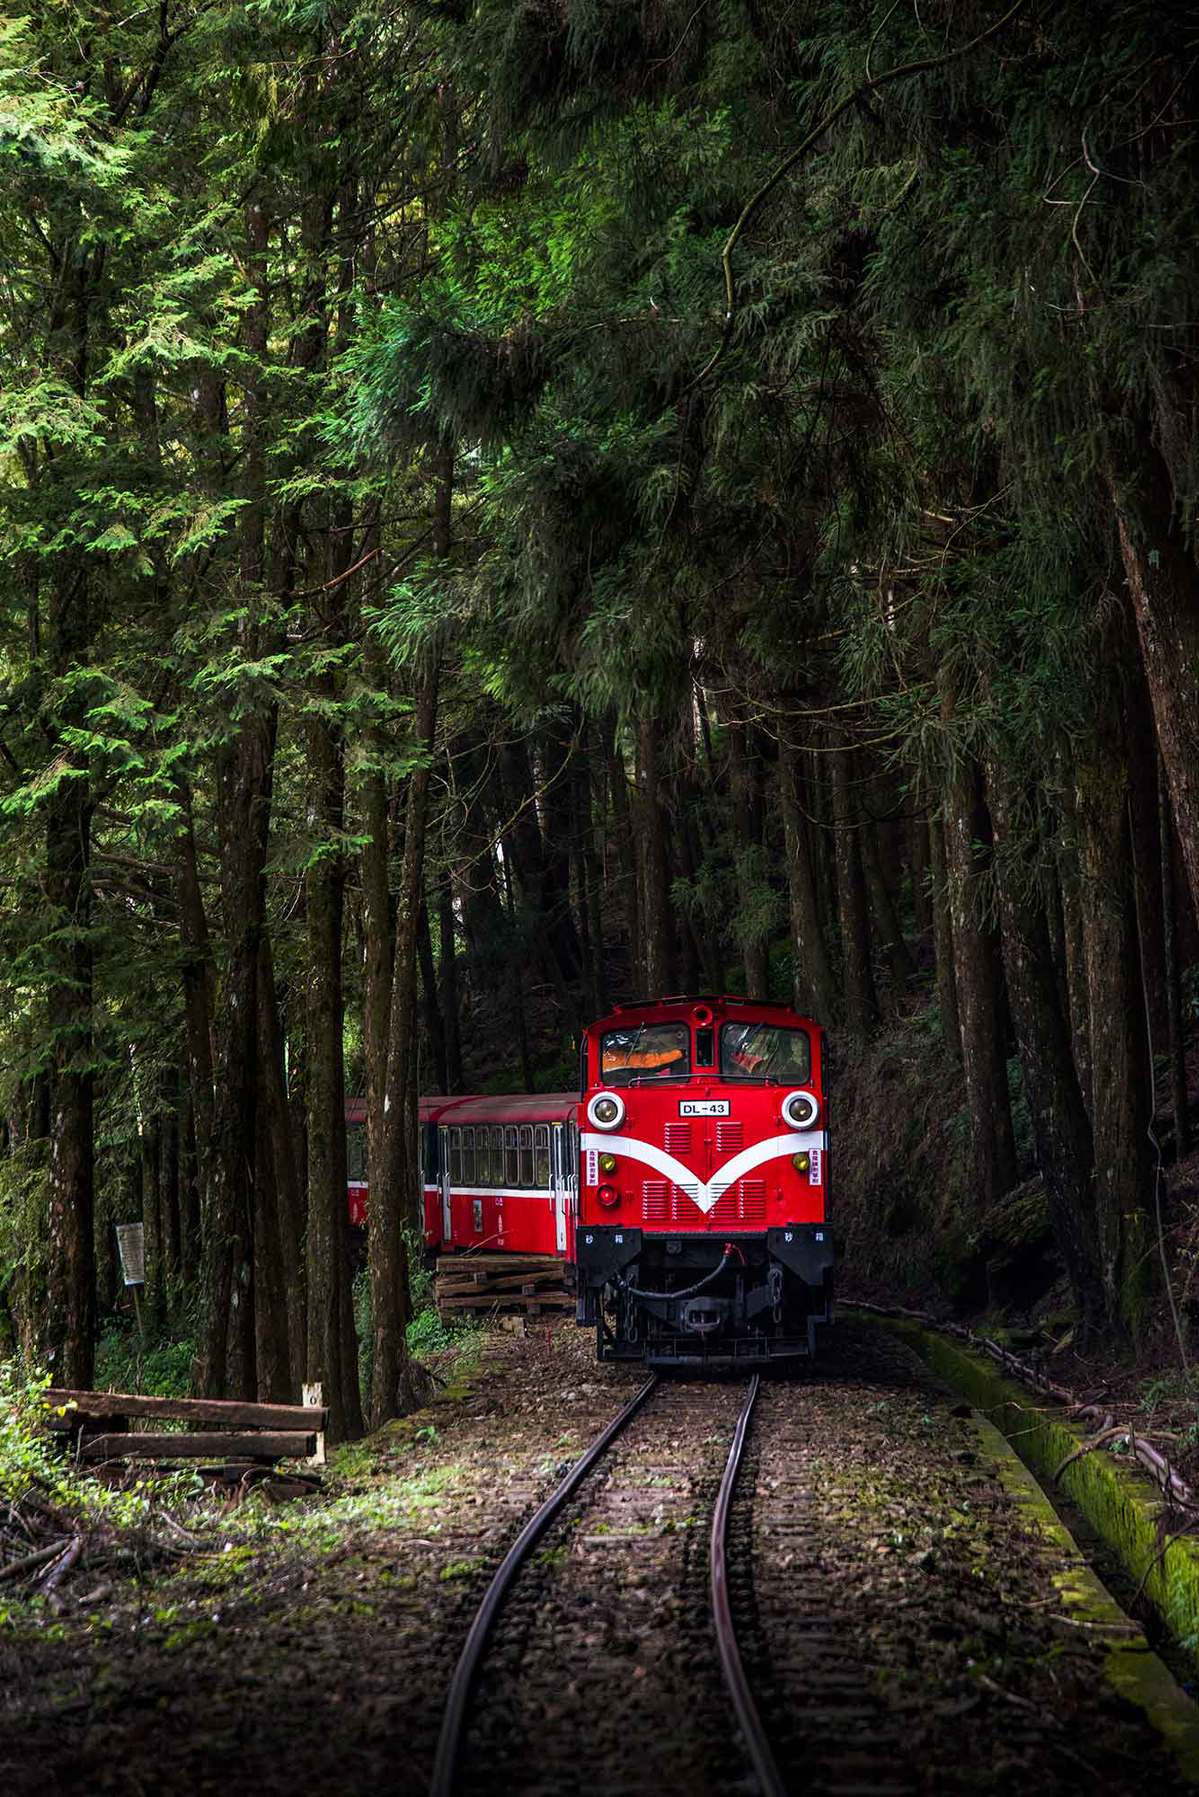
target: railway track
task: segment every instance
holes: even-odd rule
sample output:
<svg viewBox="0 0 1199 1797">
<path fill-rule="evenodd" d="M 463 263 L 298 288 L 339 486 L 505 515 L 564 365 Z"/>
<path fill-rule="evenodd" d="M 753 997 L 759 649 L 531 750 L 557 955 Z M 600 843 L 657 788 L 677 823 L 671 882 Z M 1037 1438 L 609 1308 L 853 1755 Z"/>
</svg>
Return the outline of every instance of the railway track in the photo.
<svg viewBox="0 0 1199 1797">
<path fill-rule="evenodd" d="M 548 1530 L 562 1517 L 572 1498 L 662 1386 L 656 1377 L 647 1380 L 611 1422 L 599 1433 L 525 1525 L 497 1569 L 476 1612 L 452 1676 L 442 1720 L 430 1790 L 432 1797 L 452 1797 L 462 1788 L 461 1775 L 472 1704 L 490 1642 L 513 1590 Z M 734 1611 L 735 1579 L 730 1578 L 729 1541 L 734 1494 L 760 1384 L 756 1374 L 741 1391 L 741 1402 L 731 1431 L 722 1431 L 727 1451 L 711 1511 L 708 1533 L 708 1594 L 712 1633 L 724 1683 L 761 1797 L 785 1797 L 786 1790 L 758 1709 L 740 1651 Z M 727 1409 L 728 1387 L 685 1387 L 690 1402 L 667 1409 L 662 1419 L 668 1427 L 678 1424 L 680 1408 L 688 1425 L 708 1426 L 707 1446 L 718 1438 L 711 1429 L 713 1400 Z M 666 1386 L 673 1397 L 681 1388 Z"/>
<path fill-rule="evenodd" d="M 1121 1797 L 1180 1789 L 1176 1770 L 1152 1734 L 1131 1735 L 1129 1716 L 1104 1678 L 1098 1625 L 1071 1612 L 1058 1584 L 1065 1564 L 1021 1516 L 968 1418 L 895 1346 L 846 1329 L 835 1362 L 793 1381 L 647 1381 L 575 1462 L 515 1540 L 473 1616 L 441 1720 L 432 1797 L 554 1797 L 584 1785 L 590 1797 L 628 1797 L 684 1790 L 694 1797 L 736 1792 L 783 1797 L 789 1787 L 819 1797 L 978 1797 L 1036 1789 L 1047 1797 L 1072 1797 L 1082 1777 Z"/>
</svg>

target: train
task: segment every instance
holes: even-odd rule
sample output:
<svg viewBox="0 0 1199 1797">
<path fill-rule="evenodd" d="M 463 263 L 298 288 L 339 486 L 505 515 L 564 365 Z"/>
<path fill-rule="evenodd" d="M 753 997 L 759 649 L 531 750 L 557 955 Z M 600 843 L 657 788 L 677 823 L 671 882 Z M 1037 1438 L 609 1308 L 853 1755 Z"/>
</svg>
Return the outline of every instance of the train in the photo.
<svg viewBox="0 0 1199 1797">
<path fill-rule="evenodd" d="M 426 1096 L 419 1101 L 425 1249 L 436 1255 L 505 1252 L 556 1256 L 574 1283 L 577 1323 L 595 1330 L 597 1358 L 657 1366 L 756 1366 L 811 1357 L 834 1311 L 834 1245 L 829 1220 L 829 1127 L 825 1033 L 817 1023 L 784 1004 L 726 996 L 680 996 L 620 1006 L 581 1032 L 577 1091 L 553 1094 Z M 361 1230 L 370 1219 L 363 1106 L 354 1100 L 348 1108 L 350 1222 Z"/>
</svg>

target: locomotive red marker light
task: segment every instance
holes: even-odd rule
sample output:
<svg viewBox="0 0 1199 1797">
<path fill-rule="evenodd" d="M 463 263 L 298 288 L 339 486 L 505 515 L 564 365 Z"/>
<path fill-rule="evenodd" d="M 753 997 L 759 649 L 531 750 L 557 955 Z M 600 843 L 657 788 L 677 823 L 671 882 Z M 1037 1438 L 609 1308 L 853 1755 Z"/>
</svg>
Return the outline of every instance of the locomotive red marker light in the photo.
<svg viewBox="0 0 1199 1797">
<path fill-rule="evenodd" d="M 607 1208 L 614 1208 L 619 1203 L 619 1194 L 613 1186 L 606 1184 L 599 1186 L 597 1195 L 600 1204 Z"/>
</svg>

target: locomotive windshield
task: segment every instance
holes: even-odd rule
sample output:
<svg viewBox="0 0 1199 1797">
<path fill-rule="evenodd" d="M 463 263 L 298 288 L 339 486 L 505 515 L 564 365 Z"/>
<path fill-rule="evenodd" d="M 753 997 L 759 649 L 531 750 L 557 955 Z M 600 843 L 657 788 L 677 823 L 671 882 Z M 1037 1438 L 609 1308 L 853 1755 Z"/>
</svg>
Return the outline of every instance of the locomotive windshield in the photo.
<svg viewBox="0 0 1199 1797">
<path fill-rule="evenodd" d="M 601 1039 L 600 1076 L 604 1084 L 625 1084 L 636 1079 L 687 1076 L 690 1071 L 690 1029 L 685 1022 L 656 1022 L 607 1031 Z"/>
<path fill-rule="evenodd" d="M 773 1080 L 791 1084 L 807 1082 L 811 1071 L 810 1043 L 806 1031 L 765 1023 L 726 1024 L 721 1031 L 720 1070 L 722 1077 L 732 1079 Z"/>
</svg>

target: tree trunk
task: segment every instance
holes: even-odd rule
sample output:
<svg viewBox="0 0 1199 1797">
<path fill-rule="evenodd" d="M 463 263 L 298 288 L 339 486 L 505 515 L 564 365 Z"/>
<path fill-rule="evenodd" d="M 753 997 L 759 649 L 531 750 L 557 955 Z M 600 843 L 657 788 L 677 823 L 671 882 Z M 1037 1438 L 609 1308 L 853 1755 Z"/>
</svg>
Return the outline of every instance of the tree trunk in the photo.
<svg viewBox="0 0 1199 1797">
<path fill-rule="evenodd" d="M 1154 1254 L 1150 1220 L 1151 1189 L 1147 1134 L 1151 1109 L 1152 1077 L 1148 1066 L 1128 806 L 1128 773 L 1121 740 L 1119 667 L 1108 670 L 1098 705 L 1091 758 L 1075 762 L 1075 788 L 1080 858 L 1080 898 L 1089 1005 L 1096 1203 L 1101 1273 L 1109 1328 L 1135 1340 L 1144 1330 L 1154 1277 Z"/>
<path fill-rule="evenodd" d="M 1054 1236 L 1065 1265 L 1080 1318 L 1083 1341 L 1104 1326 L 1105 1310 L 1094 1205 L 1094 1168 L 1091 1130 L 1073 1059 L 1069 1019 L 1064 1011 L 1043 898 L 1036 886 L 1008 859 L 1000 856 L 999 902 L 1003 953 L 1017 1046 L 1033 1130 L 1038 1166 L 1045 1181 Z M 1011 808 L 1003 775 L 994 767 L 987 786 L 997 843 L 1011 834 Z"/>
<path fill-rule="evenodd" d="M 1138 433 L 1145 445 L 1139 466 L 1130 472 L 1129 491 L 1111 475 L 1108 483 L 1115 508 L 1121 550 L 1170 798 L 1193 903 L 1199 913 L 1199 575 L 1176 512 L 1169 474 L 1159 452 L 1148 444 L 1148 429 Z"/>
<path fill-rule="evenodd" d="M 933 917 L 929 886 L 930 875 L 929 856 L 929 819 L 924 815 L 916 815 L 908 820 L 908 855 L 910 868 L 914 931 L 919 943 L 931 934 L 933 927 Z"/>
<path fill-rule="evenodd" d="M 140 1185 L 143 1234 L 145 1282 L 143 1292 L 143 1315 L 155 1332 L 161 1331 L 166 1321 L 166 1285 L 163 1246 L 162 1203 L 159 1175 L 159 1126 L 157 1118 L 151 1119 L 139 1118 L 138 1146 L 140 1163 Z"/>
<path fill-rule="evenodd" d="M 907 948 L 891 894 L 884 876 L 880 852 L 878 826 L 869 818 L 864 818 L 858 837 L 872 916 L 887 959 L 893 992 L 897 996 L 903 995 L 914 972 L 914 964 Z"/>
<path fill-rule="evenodd" d="M 421 901 L 418 925 L 418 959 L 421 998 L 432 1065 L 433 1078 L 429 1088 L 445 1094 L 449 1089 L 445 1037 L 429 918 L 427 900 Z"/>
<path fill-rule="evenodd" d="M 175 1317 L 182 1286 L 182 1224 L 180 1194 L 180 1097 L 178 1069 L 172 1065 L 164 1071 L 160 1083 L 161 1124 L 159 1139 L 159 1181 L 162 1199 L 163 1262 L 168 1316 Z"/>
<path fill-rule="evenodd" d="M 391 1417 L 404 1413 L 416 1401 L 406 1341 L 410 1309 L 408 1265 L 403 1226 L 417 1208 L 419 1189 L 419 1144 L 409 1133 L 409 1094 L 414 1088 L 415 1023 L 419 914 L 424 895 L 424 855 L 429 789 L 437 723 L 438 669 L 436 661 L 417 677 L 413 725 L 418 759 L 408 778 L 402 858 L 396 912 L 386 1083 L 383 1104 L 381 1165 L 372 1170 L 369 1264 L 372 1315 L 371 1426 L 376 1428 Z M 449 553 L 453 475 L 453 449 L 443 442 L 435 455 L 436 486 L 432 532 L 434 554 L 444 558 Z"/>
<path fill-rule="evenodd" d="M 94 1234 L 94 1175 L 93 968 L 90 874 L 92 803 L 86 765 L 76 750 L 61 751 L 70 768 L 48 798 L 45 815 L 45 892 L 49 907 L 47 1021 L 51 1060 L 51 1117 L 49 1171 L 49 1245 L 45 1350 L 56 1382 L 79 1388 L 89 1388 L 93 1378 L 96 1317 L 96 1280 Z M 54 597 L 51 625 L 55 671 L 64 678 L 86 653 L 89 597 L 86 573 L 81 570 Z"/>
<path fill-rule="evenodd" d="M 981 888 L 990 858 L 990 821 L 983 805 L 979 772 L 972 762 L 950 768 L 945 791 L 946 855 L 964 1080 L 971 1130 L 975 1206 L 983 1210 L 1016 1182 L 1016 1165 L 1007 1074 L 1000 1019 L 1000 965 L 994 928 L 984 920 Z"/>
<path fill-rule="evenodd" d="M 278 1277 L 271 1280 L 271 1305 L 258 1305 L 259 1336 L 270 1344 L 269 1360 L 281 1363 L 286 1370 L 288 1402 L 297 1400 L 306 1375 L 307 1342 L 305 1252 L 306 1229 L 306 1191 L 297 1162 L 297 1144 L 288 1098 L 280 1008 L 270 941 L 264 938 L 259 968 L 259 1060 L 261 1072 L 261 1134 L 270 1138 L 270 1183 L 264 1194 L 270 1209 L 266 1233 L 277 1243 Z"/>
<path fill-rule="evenodd" d="M 943 1040 L 947 1051 L 956 1060 L 961 1056 L 961 1036 L 957 994 L 951 911 L 945 851 L 945 828 L 941 812 L 930 813 L 928 831 L 930 882 L 930 899 L 933 928 L 936 986 Z"/>
<path fill-rule="evenodd" d="M 617 726 L 609 723 L 606 752 L 618 870 L 614 881 L 606 880 L 609 887 L 618 886 L 623 896 L 629 956 L 628 989 L 633 992 L 645 989 L 644 965 L 636 842 L 630 814 L 627 774 Z"/>
<path fill-rule="evenodd" d="M 373 1341 L 370 1422 L 374 1429 L 412 1406 L 406 1338 L 410 1309 L 407 1250 L 402 1229 L 412 1215 L 417 1171 L 413 1144 L 408 1140 L 406 1092 L 416 1045 L 415 1016 L 419 914 L 422 901 L 424 841 L 437 703 L 437 674 L 435 669 L 422 677 L 417 691 L 414 723 L 421 760 L 409 774 L 400 881 L 396 915 L 381 1164 L 372 1173 L 369 1243 Z"/>
<path fill-rule="evenodd" d="M 1190 1152 L 1191 1136 L 1189 1119 L 1182 983 L 1178 952 L 1177 899 L 1174 865 L 1172 821 L 1164 769 L 1159 778 L 1159 835 L 1161 855 L 1161 882 L 1163 901 L 1163 939 L 1169 1061 L 1169 1098 L 1174 1127 L 1176 1160 L 1184 1158 Z"/>
<path fill-rule="evenodd" d="M 738 906 L 736 932 L 742 951 L 746 996 L 755 999 L 767 998 L 769 989 L 768 937 L 762 926 L 763 915 L 768 913 L 762 889 L 766 880 L 760 768 L 751 731 L 745 726 L 730 722 L 726 731 L 730 758 L 730 784 L 735 842 L 734 875 Z"/>
<path fill-rule="evenodd" d="M 389 880 L 391 848 L 391 824 L 386 777 L 379 764 L 384 751 L 381 731 L 373 726 L 371 733 L 373 750 L 372 765 L 362 784 L 360 803 L 365 840 L 361 852 L 364 954 L 363 983 L 364 1022 L 363 1026 L 367 1111 L 367 1165 L 371 1191 L 370 1206 L 373 1214 L 375 1176 L 384 1166 L 385 1108 L 393 958 L 393 922 Z M 382 690 L 387 676 L 376 642 L 368 633 L 365 650 L 368 676 L 376 690 Z"/>
<path fill-rule="evenodd" d="M 653 717 L 643 717 L 638 724 L 640 783 L 638 818 L 645 905 L 643 940 L 644 997 L 662 997 L 672 990 L 671 914 L 665 820 L 661 806 L 657 725 Z"/>
<path fill-rule="evenodd" d="M 212 1150 L 202 1192 L 203 1310 L 198 1349 L 197 1389 L 202 1396 L 249 1396 L 252 1365 L 245 1348 L 253 1342 L 245 1320 L 252 1304 L 254 1181 L 258 1119 L 258 964 L 264 920 L 263 882 L 269 826 L 274 730 L 274 710 L 245 717 L 218 753 L 218 811 L 221 839 L 221 882 L 228 956 L 215 1025 L 217 1077 L 215 1083 Z"/>
<path fill-rule="evenodd" d="M 836 984 L 819 915 L 815 879 L 800 798 L 802 778 L 799 749 L 785 736 L 780 745 L 779 799 L 783 818 L 789 887 L 795 1007 L 826 1023 L 837 1015 Z"/>
<path fill-rule="evenodd" d="M 877 1019 L 877 1003 L 873 974 L 866 894 L 855 819 L 851 813 L 849 794 L 849 749 L 831 755 L 837 901 L 842 953 L 842 1012 L 849 1031 L 861 1040 L 868 1036 Z"/>
<path fill-rule="evenodd" d="M 446 1074 L 446 1091 L 451 1093 L 462 1092 L 465 1088 L 462 1058 L 456 942 L 456 925 L 451 874 L 447 871 L 438 881 L 437 896 L 439 955 L 437 982 L 445 1042 Z"/>
</svg>

